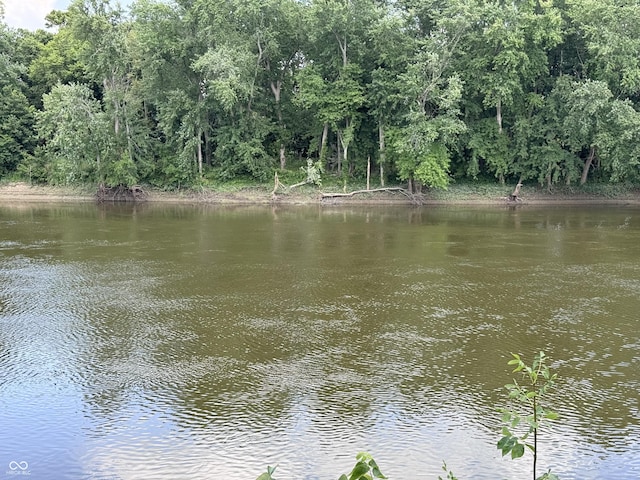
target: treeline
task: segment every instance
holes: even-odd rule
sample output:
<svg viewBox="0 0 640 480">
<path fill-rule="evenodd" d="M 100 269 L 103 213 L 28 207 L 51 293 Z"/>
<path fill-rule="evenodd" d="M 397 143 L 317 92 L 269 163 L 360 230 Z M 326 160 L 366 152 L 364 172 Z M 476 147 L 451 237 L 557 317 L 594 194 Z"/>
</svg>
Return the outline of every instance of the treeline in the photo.
<svg viewBox="0 0 640 480">
<path fill-rule="evenodd" d="M 635 0 L 138 0 L 126 9 L 108 0 L 74 0 L 67 11 L 52 11 L 46 19 L 52 31 L 14 30 L 0 23 L 0 176 L 56 184 L 93 183 L 110 186 L 144 184 L 170 188 L 245 178 L 266 181 L 277 171 L 298 171 L 311 160 L 314 170 L 345 179 L 363 179 L 369 170 L 379 183 L 402 181 L 414 186 L 445 187 L 453 179 L 490 179 L 534 182 L 541 185 L 580 184 L 590 181 L 640 183 L 640 4 Z"/>
</svg>

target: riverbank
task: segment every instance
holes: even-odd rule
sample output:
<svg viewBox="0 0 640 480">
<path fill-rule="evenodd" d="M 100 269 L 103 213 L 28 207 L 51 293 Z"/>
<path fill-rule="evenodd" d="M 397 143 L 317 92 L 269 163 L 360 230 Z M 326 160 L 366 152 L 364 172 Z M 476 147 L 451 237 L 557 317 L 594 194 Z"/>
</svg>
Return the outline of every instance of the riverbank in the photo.
<svg viewBox="0 0 640 480">
<path fill-rule="evenodd" d="M 149 202 L 208 204 L 325 204 L 335 205 L 372 204 L 388 205 L 393 204 L 420 205 L 569 205 L 598 204 L 640 205 L 640 192 L 630 190 L 602 191 L 590 192 L 578 189 L 552 192 L 524 186 L 521 192 L 521 201 L 516 203 L 507 201 L 508 188 L 495 185 L 453 185 L 447 190 L 428 191 L 418 196 L 409 196 L 401 190 L 375 191 L 361 191 L 351 196 L 324 197 L 316 188 L 304 187 L 292 192 L 280 193 L 274 196 L 269 188 L 259 186 L 220 190 L 211 189 L 185 190 L 169 192 L 145 188 L 142 201 Z M 63 187 L 32 185 L 22 182 L 0 183 L 0 202 L 35 202 L 48 203 L 71 202 L 97 202 L 96 193 L 87 187 Z M 328 190 L 324 193 L 340 194 L 341 192 Z"/>
</svg>

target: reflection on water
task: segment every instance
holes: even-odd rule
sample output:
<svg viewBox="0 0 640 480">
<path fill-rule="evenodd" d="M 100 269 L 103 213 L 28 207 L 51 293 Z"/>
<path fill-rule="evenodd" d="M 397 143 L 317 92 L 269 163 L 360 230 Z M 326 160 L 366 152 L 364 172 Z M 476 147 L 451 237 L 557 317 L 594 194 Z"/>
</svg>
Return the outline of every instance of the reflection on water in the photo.
<svg viewBox="0 0 640 480">
<path fill-rule="evenodd" d="M 349 470 L 358 451 L 369 450 L 391 478 L 437 478 L 443 459 L 460 479 L 528 478 L 530 462 L 503 460 L 495 446 L 499 433 L 498 408 L 504 400 L 503 385 L 512 379 L 506 364 L 511 351 L 531 357 L 539 349 L 546 350 L 561 378 L 551 404 L 563 418 L 541 433 L 540 470 L 549 467 L 563 479 L 640 478 L 639 348 L 640 272 L 640 211 L 628 208 L 549 209 L 395 208 L 230 208 L 141 205 L 104 206 L 67 205 L 0 207 L 0 477 L 23 461 L 34 478 L 157 479 L 196 478 L 253 479 L 268 465 L 278 464 L 278 479 L 330 479 Z"/>
</svg>

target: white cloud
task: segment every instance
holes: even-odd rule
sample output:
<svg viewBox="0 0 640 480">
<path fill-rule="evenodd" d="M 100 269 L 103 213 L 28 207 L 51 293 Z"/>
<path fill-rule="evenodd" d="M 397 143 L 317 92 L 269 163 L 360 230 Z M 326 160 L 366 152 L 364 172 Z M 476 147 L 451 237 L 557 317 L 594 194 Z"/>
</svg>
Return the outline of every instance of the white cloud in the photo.
<svg viewBox="0 0 640 480">
<path fill-rule="evenodd" d="M 45 18 L 53 9 L 66 9 L 71 1 L 47 0 L 3 0 L 5 13 L 4 22 L 11 27 L 18 28 L 23 28 L 32 30 L 45 27 Z"/>
</svg>

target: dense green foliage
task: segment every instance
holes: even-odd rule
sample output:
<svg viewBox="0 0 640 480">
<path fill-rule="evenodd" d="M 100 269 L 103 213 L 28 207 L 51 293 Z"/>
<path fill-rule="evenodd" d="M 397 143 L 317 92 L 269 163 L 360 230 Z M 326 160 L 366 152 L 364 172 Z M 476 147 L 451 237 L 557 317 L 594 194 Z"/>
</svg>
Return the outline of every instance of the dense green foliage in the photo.
<svg viewBox="0 0 640 480">
<path fill-rule="evenodd" d="M 141 183 L 170 188 L 239 179 L 269 180 L 278 169 L 301 173 L 309 159 L 326 173 L 346 181 L 365 178 L 370 164 L 378 183 L 405 181 L 411 186 L 445 187 L 455 179 L 497 179 L 501 182 L 527 181 L 545 186 L 583 184 L 591 181 L 640 184 L 640 4 L 634 0 L 147 0 L 135 0 L 128 10 L 109 0 L 74 0 L 67 12 L 53 11 L 46 19 L 54 32 L 15 30 L 0 22 L 0 176 L 20 177 L 39 182 L 126 185 Z"/>
</svg>

